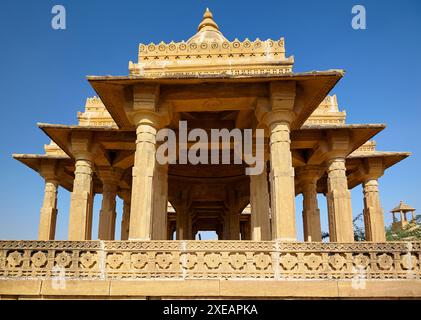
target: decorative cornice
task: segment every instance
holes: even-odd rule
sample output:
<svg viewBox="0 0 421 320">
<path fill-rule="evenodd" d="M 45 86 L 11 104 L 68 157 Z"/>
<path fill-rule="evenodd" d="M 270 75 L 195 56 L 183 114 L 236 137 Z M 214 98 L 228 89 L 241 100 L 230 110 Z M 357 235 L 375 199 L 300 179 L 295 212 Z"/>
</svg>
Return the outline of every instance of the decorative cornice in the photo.
<svg viewBox="0 0 421 320">
<path fill-rule="evenodd" d="M 187 41 L 164 43 L 166 42 L 143 44 L 139 44 L 138 63 L 129 62 L 130 75 L 140 75 L 146 77 L 162 77 L 171 73 L 175 74 L 179 73 L 184 74 L 199 75 L 208 73 L 215 74 L 225 74 L 231 72 L 238 75 L 249 72 L 257 73 L 261 72 L 277 74 L 291 72 L 294 61 L 293 57 L 285 58 L 284 38 L 275 41 L 271 39 L 263 41 L 259 39 L 251 41 L 247 38 L 243 41 L 238 40 L 228 41 L 219 30 L 212 18 L 212 14 L 207 10 L 204 15 L 204 19 L 200 25 L 197 33 Z"/>
<path fill-rule="evenodd" d="M 364 153 L 371 152 L 375 152 L 376 150 L 376 143 L 374 140 L 370 140 L 365 143 L 353 152 L 352 154 Z"/>
</svg>

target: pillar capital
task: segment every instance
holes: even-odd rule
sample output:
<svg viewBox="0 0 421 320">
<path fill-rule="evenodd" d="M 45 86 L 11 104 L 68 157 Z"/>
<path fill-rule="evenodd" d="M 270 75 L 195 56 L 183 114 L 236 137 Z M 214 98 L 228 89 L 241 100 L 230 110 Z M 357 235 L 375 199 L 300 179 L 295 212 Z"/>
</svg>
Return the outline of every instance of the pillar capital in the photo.
<svg viewBox="0 0 421 320">
<path fill-rule="evenodd" d="M 92 132 L 73 132 L 71 136 L 70 143 L 70 148 L 73 155 L 76 160 L 82 160 L 93 161 L 92 142 L 92 136 L 93 136 Z"/>
<path fill-rule="evenodd" d="M 170 106 L 165 103 L 159 103 L 160 88 L 159 84 L 145 84 L 141 85 L 137 85 L 133 87 L 133 99 L 132 104 L 126 107 L 126 113 L 131 123 L 137 127 L 141 125 L 147 125 L 151 126 L 157 130 L 168 125 L 171 119 Z"/>
<path fill-rule="evenodd" d="M 382 176 L 383 176 L 385 167 L 384 166 L 383 159 L 381 158 L 366 158 L 368 159 L 364 159 L 363 168 L 364 182 L 367 182 L 371 180 L 378 179 Z"/>
<path fill-rule="evenodd" d="M 313 183 L 317 183 L 317 182 L 324 173 L 326 170 L 323 166 L 309 165 L 305 165 L 307 166 L 303 166 L 295 168 L 295 173 L 297 177 L 299 182 L 302 186 L 303 188 L 306 184 Z"/>
<path fill-rule="evenodd" d="M 292 111 L 294 107 L 295 100 L 296 94 L 296 81 L 272 81 L 269 88 L 270 90 L 271 110 L 288 110 Z"/>
<path fill-rule="evenodd" d="M 59 169 L 58 166 L 58 162 L 57 160 L 49 161 L 43 161 L 42 159 L 39 174 L 47 181 L 53 183 L 56 185 L 58 184 L 58 173 Z"/>
<path fill-rule="evenodd" d="M 130 203 L 131 199 L 131 190 L 129 189 L 120 189 L 118 193 L 118 196 L 124 201 Z"/>
<path fill-rule="evenodd" d="M 123 169 L 119 168 L 111 167 L 97 167 L 97 172 L 101 181 L 103 185 L 107 184 L 108 185 L 113 185 L 117 186 L 123 174 Z"/>
<path fill-rule="evenodd" d="M 262 98 L 258 100 L 256 107 L 255 112 L 256 117 L 260 125 L 262 124 L 270 128 L 275 124 L 280 123 L 290 125 L 294 118 L 296 114 L 290 109 L 272 109 L 270 102 L 270 100 Z"/>
<path fill-rule="evenodd" d="M 348 131 L 344 130 L 327 130 L 327 150 L 326 154 L 328 159 L 327 162 L 331 162 L 338 158 L 346 158 L 350 151 L 350 147 L 351 139 Z"/>
<path fill-rule="evenodd" d="M 327 160 L 326 159 L 325 165 L 326 163 L 326 169 L 328 173 L 333 171 L 340 170 L 346 170 L 345 159 L 345 157 L 337 156 L 336 157 L 332 157 Z"/>
</svg>

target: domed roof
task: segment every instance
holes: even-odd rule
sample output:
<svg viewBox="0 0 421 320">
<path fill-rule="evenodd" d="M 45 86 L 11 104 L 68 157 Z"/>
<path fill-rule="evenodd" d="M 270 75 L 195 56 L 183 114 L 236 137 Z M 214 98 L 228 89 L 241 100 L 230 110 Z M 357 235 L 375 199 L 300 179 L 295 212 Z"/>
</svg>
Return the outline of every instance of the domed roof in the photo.
<svg viewBox="0 0 421 320">
<path fill-rule="evenodd" d="M 197 33 L 188 40 L 187 43 L 198 42 L 216 42 L 221 43 L 225 41 L 228 41 L 219 30 L 219 27 L 213 19 L 213 15 L 209 9 L 210 8 L 206 8 L 203 18 L 200 24 L 199 24 Z"/>
</svg>

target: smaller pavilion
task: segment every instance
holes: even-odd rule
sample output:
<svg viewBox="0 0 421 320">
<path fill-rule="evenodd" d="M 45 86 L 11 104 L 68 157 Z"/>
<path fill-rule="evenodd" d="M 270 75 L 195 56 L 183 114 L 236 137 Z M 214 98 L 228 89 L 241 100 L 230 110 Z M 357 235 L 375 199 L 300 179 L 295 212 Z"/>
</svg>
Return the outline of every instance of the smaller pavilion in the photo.
<svg viewBox="0 0 421 320">
<path fill-rule="evenodd" d="M 415 222 L 415 213 L 416 209 L 406 204 L 402 201 L 400 201 L 399 205 L 394 208 L 390 211 L 393 215 L 393 219 L 392 228 L 393 231 L 398 231 L 404 229 L 408 224 L 413 222 L 414 220 Z M 409 220 L 407 214 L 411 212 L 411 217 Z M 399 219 L 397 219 L 396 214 L 399 213 Z"/>
</svg>

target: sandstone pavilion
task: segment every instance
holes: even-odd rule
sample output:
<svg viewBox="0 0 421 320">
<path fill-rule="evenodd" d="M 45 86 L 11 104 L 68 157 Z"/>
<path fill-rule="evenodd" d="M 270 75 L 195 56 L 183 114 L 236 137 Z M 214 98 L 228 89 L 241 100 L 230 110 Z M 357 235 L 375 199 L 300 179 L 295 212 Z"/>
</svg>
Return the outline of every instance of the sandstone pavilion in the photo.
<svg viewBox="0 0 421 320">
<path fill-rule="evenodd" d="M 0 297 L 50 298 L 195 297 L 257 297 L 276 298 L 307 297 L 421 297 L 421 242 L 386 242 L 383 210 L 379 194 L 379 179 L 387 169 L 409 156 L 407 152 L 379 152 L 372 138 L 385 128 L 385 124 L 348 124 L 345 111 L 339 111 L 336 95 L 327 95 L 344 75 L 342 70 L 317 71 L 297 73 L 293 71 L 294 58 L 285 56 L 284 39 L 229 41 L 222 34 L 210 11 L 206 10 L 196 33 L 188 41 L 139 45 L 138 62 L 129 62 L 129 76 L 87 76 L 88 81 L 99 97 L 87 98 L 84 112 L 78 113 L 78 125 L 38 123 L 39 128 L 51 139 L 43 154 L 13 154 L 14 158 L 40 174 L 45 182 L 45 193 L 40 215 L 38 241 L 0 241 Z M 265 129 L 264 147 L 265 167 L 261 175 L 245 175 L 246 164 L 158 164 L 154 156 L 158 143 L 155 135 L 162 127 L 177 130 L 182 120 L 187 121 L 189 129 Z M 350 189 L 359 185 L 363 186 L 364 217 L 366 242 L 354 242 Z M 59 186 L 71 193 L 67 241 L 54 241 L 57 211 L 57 192 Z M 322 241 L 320 215 L 327 215 L 329 224 L 329 241 Z M 209 241 L 195 240 L 198 231 L 215 231 L 219 240 Z M 121 221 L 116 221 L 116 196 L 124 202 Z M 297 240 L 296 216 L 302 219 L 304 241 Z M 295 204 L 297 194 L 303 194 L 303 211 L 297 215 Z M 321 194 L 328 203 L 328 212 L 320 212 L 317 205 Z M 94 197 L 102 194 L 101 212 L 93 212 Z M 92 226 L 93 215 L 99 215 L 99 226 Z M 92 240 L 92 234 L 97 231 L 99 240 Z"/>
</svg>

